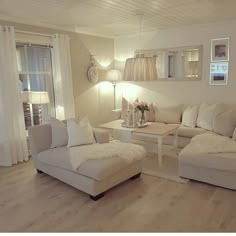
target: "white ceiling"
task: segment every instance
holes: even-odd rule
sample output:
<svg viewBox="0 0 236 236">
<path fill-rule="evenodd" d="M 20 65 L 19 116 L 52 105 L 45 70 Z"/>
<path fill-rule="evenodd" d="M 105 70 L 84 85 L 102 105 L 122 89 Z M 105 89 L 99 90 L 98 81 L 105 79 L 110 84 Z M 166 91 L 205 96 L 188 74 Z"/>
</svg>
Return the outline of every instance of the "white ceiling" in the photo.
<svg viewBox="0 0 236 236">
<path fill-rule="evenodd" d="M 0 0 L 0 19 L 35 25 L 44 26 L 57 29 L 80 32 L 97 35 L 112 37 L 119 35 L 138 33 L 140 24 L 140 16 L 137 14 L 143 14 L 142 25 L 142 31 L 149 31 L 165 29 L 176 27 L 235 19 L 236 19 L 236 0 Z"/>
</svg>

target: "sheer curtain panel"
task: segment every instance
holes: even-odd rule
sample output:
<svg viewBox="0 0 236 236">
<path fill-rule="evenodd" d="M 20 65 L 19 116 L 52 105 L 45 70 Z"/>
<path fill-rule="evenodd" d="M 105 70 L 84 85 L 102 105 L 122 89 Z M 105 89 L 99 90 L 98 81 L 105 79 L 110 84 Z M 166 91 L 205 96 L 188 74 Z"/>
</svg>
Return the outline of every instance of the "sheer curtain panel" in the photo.
<svg viewBox="0 0 236 236">
<path fill-rule="evenodd" d="M 25 126 L 24 122 L 23 107 L 21 97 L 21 86 L 17 70 L 16 47 L 14 29 L 13 27 L 2 27 L 0 24 L 0 166 L 10 166 L 14 164 L 28 160 L 28 155 L 26 137 Z"/>
<path fill-rule="evenodd" d="M 53 63 L 54 85 L 55 103 L 56 113 L 56 117 L 61 120 L 75 117 L 74 98 L 73 91 L 71 64 L 69 38 L 67 35 L 60 34 L 56 34 L 53 40 L 53 48 L 52 55 Z"/>
</svg>

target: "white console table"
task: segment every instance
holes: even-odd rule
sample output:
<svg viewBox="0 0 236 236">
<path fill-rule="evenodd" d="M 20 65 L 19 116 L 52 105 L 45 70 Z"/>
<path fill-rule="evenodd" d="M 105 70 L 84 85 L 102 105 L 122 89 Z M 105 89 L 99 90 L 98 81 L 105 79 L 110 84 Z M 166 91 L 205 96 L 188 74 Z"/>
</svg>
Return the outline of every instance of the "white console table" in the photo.
<svg viewBox="0 0 236 236">
<path fill-rule="evenodd" d="M 176 149 L 178 145 L 178 136 L 177 132 L 179 125 L 174 124 L 170 124 L 158 123 L 154 122 L 152 123 L 150 122 L 148 126 L 141 128 L 130 128 L 122 127 L 121 122 L 122 124 L 123 120 L 116 120 L 111 122 L 100 125 L 99 127 L 114 130 L 123 130 L 130 131 L 132 136 L 137 136 L 135 135 L 152 138 L 156 138 L 158 141 L 158 160 L 160 167 L 162 164 L 162 158 L 163 138 L 168 135 L 173 134 L 174 134 L 175 138 L 173 144 Z"/>
</svg>

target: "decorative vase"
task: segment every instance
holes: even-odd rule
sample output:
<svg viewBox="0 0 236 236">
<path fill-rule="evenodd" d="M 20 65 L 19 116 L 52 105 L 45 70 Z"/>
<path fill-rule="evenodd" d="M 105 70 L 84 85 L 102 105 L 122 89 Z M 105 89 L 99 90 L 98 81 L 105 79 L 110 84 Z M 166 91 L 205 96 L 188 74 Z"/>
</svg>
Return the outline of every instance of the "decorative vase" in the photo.
<svg viewBox="0 0 236 236">
<path fill-rule="evenodd" d="M 146 122 L 145 118 L 144 111 L 141 111 L 141 113 L 140 122 L 139 122 L 141 126 L 145 124 Z"/>
</svg>

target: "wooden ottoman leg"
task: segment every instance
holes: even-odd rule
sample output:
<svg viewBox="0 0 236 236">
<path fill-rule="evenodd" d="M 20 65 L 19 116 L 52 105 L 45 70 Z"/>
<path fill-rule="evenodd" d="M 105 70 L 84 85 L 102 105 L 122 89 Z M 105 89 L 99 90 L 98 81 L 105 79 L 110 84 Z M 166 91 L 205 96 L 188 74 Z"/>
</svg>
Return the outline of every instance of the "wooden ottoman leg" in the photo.
<svg viewBox="0 0 236 236">
<path fill-rule="evenodd" d="M 95 201 L 99 200 L 100 198 L 104 197 L 104 193 L 101 193 L 101 194 L 94 196 L 90 195 L 90 198 Z"/>
<path fill-rule="evenodd" d="M 130 178 L 132 180 L 134 180 L 140 177 L 141 176 L 141 172 L 137 174 Z"/>
</svg>

